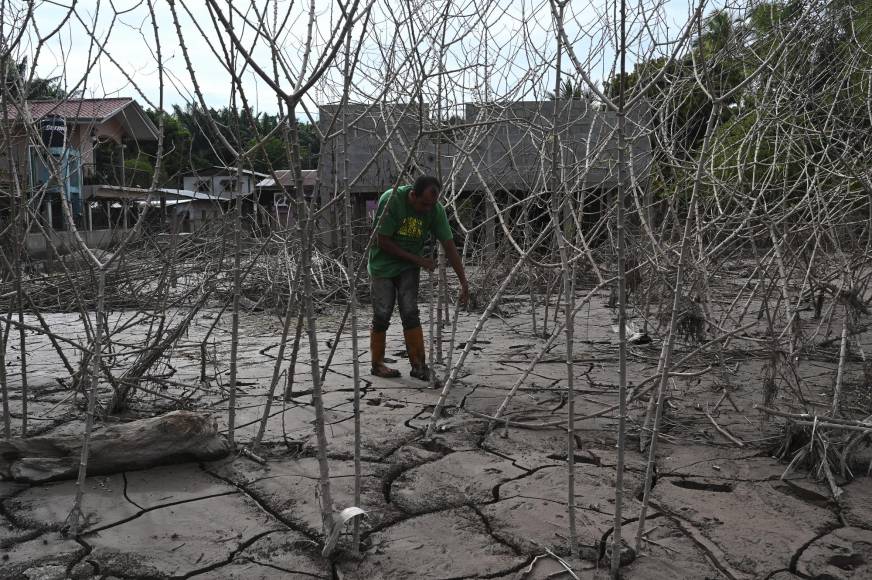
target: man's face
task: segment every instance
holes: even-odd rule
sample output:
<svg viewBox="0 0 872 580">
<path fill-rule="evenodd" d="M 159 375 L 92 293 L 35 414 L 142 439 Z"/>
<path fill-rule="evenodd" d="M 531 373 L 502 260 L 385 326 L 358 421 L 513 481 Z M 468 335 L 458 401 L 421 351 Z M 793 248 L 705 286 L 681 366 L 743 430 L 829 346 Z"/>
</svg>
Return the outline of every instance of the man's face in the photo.
<svg viewBox="0 0 872 580">
<path fill-rule="evenodd" d="M 434 188 L 430 188 L 422 192 L 412 191 L 409 197 L 409 203 L 414 212 L 421 214 L 429 213 L 435 206 L 438 196 L 438 191 Z"/>
</svg>

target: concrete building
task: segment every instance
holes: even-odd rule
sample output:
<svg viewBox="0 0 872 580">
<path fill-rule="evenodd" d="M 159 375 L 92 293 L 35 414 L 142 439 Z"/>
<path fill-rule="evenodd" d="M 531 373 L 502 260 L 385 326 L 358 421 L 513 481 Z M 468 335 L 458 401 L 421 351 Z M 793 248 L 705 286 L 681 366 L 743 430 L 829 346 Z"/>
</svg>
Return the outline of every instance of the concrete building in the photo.
<svg viewBox="0 0 872 580">
<path fill-rule="evenodd" d="M 340 131 L 342 123 L 339 105 L 319 106 L 319 126 L 328 137 L 322 142 L 318 173 L 319 200 L 322 205 L 343 190 L 343 162 L 347 158 L 357 228 L 362 233 L 369 229 L 379 195 L 397 182 L 409 183 L 414 175 L 428 173 L 441 176 L 445 188 L 471 200 L 469 206 L 482 214 L 470 217 L 475 221 L 491 217 L 492 205 L 474 202 L 487 190 L 507 205 L 536 191 L 547 190 L 552 156 L 551 140 L 555 123 L 560 142 L 561 166 L 568 169 L 562 175 L 564 189 L 586 192 L 585 210 L 591 220 L 602 211 L 602 205 L 618 184 L 617 115 L 598 110 L 585 100 L 517 102 L 503 105 L 498 103 L 468 104 L 438 130 L 426 107 L 423 111 L 416 105 L 349 105 L 345 112 L 349 128 L 346 153 Z M 634 178 L 641 183 L 646 179 L 651 157 L 650 143 L 645 127 L 648 109 L 640 105 L 628 115 L 627 129 L 629 158 Z M 492 227 L 486 229 L 484 243 L 491 243 L 497 234 Z M 334 235 L 326 242 L 336 244 L 341 236 Z M 328 216 L 333 224 L 339 216 Z M 325 228 L 335 230 L 335 224 Z"/>
<path fill-rule="evenodd" d="M 234 192 L 214 194 L 181 189 L 163 188 L 153 191 L 141 188 L 116 186 L 94 186 L 90 193 L 90 198 L 96 202 L 105 200 L 112 204 L 126 209 L 125 220 L 121 225 L 123 230 L 128 228 L 146 205 L 151 205 L 151 210 L 158 219 L 162 219 L 159 208 L 163 204 L 165 218 L 175 231 L 186 233 L 194 232 L 213 224 L 220 224 L 233 210 L 233 203 L 239 197 Z M 92 216 L 94 222 L 99 221 Z"/>
<path fill-rule="evenodd" d="M 269 217 L 277 223 L 279 227 L 286 227 L 294 225 L 296 218 L 294 211 L 295 200 L 297 188 L 293 182 L 293 170 L 275 170 L 275 178 L 270 176 L 263 179 L 256 184 L 254 200 L 260 210 L 269 213 Z M 303 197 L 310 198 L 315 195 L 317 186 L 318 174 L 317 170 L 301 170 Z M 258 218 L 258 225 L 270 223 L 268 221 Z"/>
<path fill-rule="evenodd" d="M 240 171 L 233 167 L 212 166 L 208 168 L 190 171 L 182 175 L 179 189 L 209 194 L 240 194 L 247 195 L 254 192 L 257 182 L 266 178 L 267 174 L 257 172 L 244 169 Z"/>
</svg>

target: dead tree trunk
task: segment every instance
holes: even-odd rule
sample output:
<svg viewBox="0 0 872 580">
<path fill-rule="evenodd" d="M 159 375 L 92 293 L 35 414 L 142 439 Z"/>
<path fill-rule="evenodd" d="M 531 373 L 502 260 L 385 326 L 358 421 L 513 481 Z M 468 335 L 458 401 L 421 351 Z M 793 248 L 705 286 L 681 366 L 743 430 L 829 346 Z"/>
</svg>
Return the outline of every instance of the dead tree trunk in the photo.
<svg viewBox="0 0 872 580">
<path fill-rule="evenodd" d="M 77 534 L 75 515 L 81 516 L 81 504 L 86 476 L 152 467 L 157 465 L 187 461 L 215 460 L 229 453 L 229 444 L 219 433 L 216 419 L 208 414 L 185 411 L 174 411 L 162 416 L 109 426 L 96 433 L 88 432 L 85 439 L 78 435 L 61 435 L 11 439 L 0 443 L 0 473 L 6 478 L 18 481 L 33 482 L 67 479 L 78 476 L 75 507 L 68 520 L 71 534 Z"/>
<path fill-rule="evenodd" d="M 27 350 L 26 331 L 24 325 L 24 295 L 22 285 L 24 274 L 24 265 L 23 267 L 26 233 L 25 221 L 26 211 L 24 192 L 20 190 L 18 191 L 15 216 L 16 230 L 18 234 L 15 249 L 15 283 L 16 301 L 18 321 L 21 392 L 21 434 L 26 437 L 28 424 L 28 390 Z"/>
<path fill-rule="evenodd" d="M 239 310 L 241 290 L 240 272 L 241 250 L 240 243 L 242 195 L 240 191 L 235 201 L 234 214 L 234 246 L 232 311 L 231 334 L 229 385 L 228 438 L 231 445 L 235 445 L 235 421 L 238 368 L 239 324 Z M 240 178 L 241 171 L 237 170 L 237 183 L 241 183 Z"/>
<path fill-rule="evenodd" d="M 565 303 L 565 346 L 567 389 L 567 494 L 570 553 L 574 556 L 578 555 L 575 506 L 575 437 L 573 426 L 575 417 L 573 343 L 574 323 L 573 268 L 570 264 L 563 226 L 560 216 L 563 209 L 563 203 L 569 203 L 568 194 L 560 184 L 561 153 L 559 127 L 560 119 L 560 104 L 562 43 L 558 33 L 558 45 L 556 61 L 555 87 L 552 116 L 550 185 L 549 192 L 551 197 L 549 207 L 555 242 L 559 253 Z M 561 26 L 565 4 L 561 3 L 558 10 L 558 30 Z M 561 194 L 566 195 L 567 199 L 560 200 Z M 560 308 L 555 307 L 555 312 Z"/>
<path fill-rule="evenodd" d="M 78 534 L 78 530 L 82 513 L 81 508 L 89 457 L 89 449 L 93 428 L 96 405 L 97 393 L 102 366 L 102 354 L 103 326 L 102 322 L 105 294 L 105 271 L 101 266 L 97 271 L 98 278 L 97 303 L 94 326 L 94 340 L 93 353 L 91 359 L 92 366 L 88 393 L 85 429 L 82 439 L 80 457 L 76 487 L 76 493 L 72 509 L 67 519 L 70 534 L 74 536 Z"/>
<path fill-rule="evenodd" d="M 8 379 L 6 371 L 6 362 L 5 355 L 7 342 L 11 329 L 11 322 L 12 310 L 10 309 L 6 314 L 4 327 L 0 327 L 0 394 L 2 394 L 3 418 L 4 437 L 8 439 L 12 436 L 11 427 L 11 417 L 9 405 L 9 398 Z"/>
<path fill-rule="evenodd" d="M 616 222 L 618 283 L 618 312 L 619 358 L 618 379 L 619 399 L 617 457 L 615 489 L 614 524 L 612 539 L 612 550 L 610 566 L 611 578 L 617 580 L 621 561 L 622 545 L 621 535 L 623 522 L 623 501 L 624 457 L 626 445 L 627 383 L 626 284 L 625 257 L 625 198 L 627 181 L 626 120 L 626 76 L 625 72 L 626 50 L 626 0 L 620 0 L 620 24 L 619 47 L 620 74 L 617 117 L 618 147 L 619 154 L 618 167 L 617 216 Z"/>
<path fill-rule="evenodd" d="M 353 215 L 353 206 L 350 185 L 348 143 L 348 101 L 351 84 L 351 34 L 346 37 L 343 79 L 342 142 L 343 160 L 342 174 L 343 186 L 346 273 L 349 285 L 349 301 L 353 390 L 354 438 L 354 481 L 353 504 L 359 507 L 361 502 L 361 480 L 362 474 L 361 451 L 360 384 L 360 369 L 358 353 L 358 327 L 357 290 L 353 282 L 355 266 L 353 251 L 354 244 L 352 223 Z M 358 553 L 360 540 L 360 518 L 354 518 L 352 544 L 352 553 Z"/>
</svg>

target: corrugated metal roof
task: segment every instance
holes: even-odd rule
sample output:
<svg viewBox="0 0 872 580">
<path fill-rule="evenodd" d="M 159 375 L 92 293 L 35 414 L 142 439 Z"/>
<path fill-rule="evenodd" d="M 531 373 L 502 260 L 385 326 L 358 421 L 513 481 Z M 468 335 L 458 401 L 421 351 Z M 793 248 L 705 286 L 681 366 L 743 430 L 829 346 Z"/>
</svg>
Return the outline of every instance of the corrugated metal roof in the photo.
<svg viewBox="0 0 872 580">
<path fill-rule="evenodd" d="M 268 174 L 246 169 L 240 170 L 236 167 L 216 165 L 200 169 L 193 169 L 182 174 L 182 176 L 212 176 L 221 175 L 234 176 L 237 172 L 241 172 L 244 175 L 259 178 L 265 178 Z"/>
<path fill-rule="evenodd" d="M 237 195 L 228 192 L 220 193 L 198 192 L 189 190 L 179 189 L 161 188 L 160 191 L 166 194 L 173 195 L 182 198 L 188 198 L 193 200 L 226 201 L 234 199 Z"/>
<path fill-rule="evenodd" d="M 189 190 L 169 188 L 162 188 L 155 191 L 143 188 L 102 185 L 96 186 L 85 186 L 84 196 L 86 200 L 92 198 L 103 199 L 111 199 L 120 198 L 143 201 L 151 197 L 159 197 L 158 192 L 177 199 L 198 200 L 212 201 L 216 202 L 233 200 L 237 196 L 232 193 L 216 193 L 198 192 Z"/>
<path fill-rule="evenodd" d="M 290 187 L 293 180 L 293 174 L 292 170 L 276 170 L 275 174 L 278 179 L 280 185 L 286 187 Z M 317 180 L 317 170 L 302 170 L 303 187 L 315 187 Z M 272 177 L 268 177 L 256 184 L 256 187 L 266 188 L 276 186 L 276 180 Z"/>
</svg>

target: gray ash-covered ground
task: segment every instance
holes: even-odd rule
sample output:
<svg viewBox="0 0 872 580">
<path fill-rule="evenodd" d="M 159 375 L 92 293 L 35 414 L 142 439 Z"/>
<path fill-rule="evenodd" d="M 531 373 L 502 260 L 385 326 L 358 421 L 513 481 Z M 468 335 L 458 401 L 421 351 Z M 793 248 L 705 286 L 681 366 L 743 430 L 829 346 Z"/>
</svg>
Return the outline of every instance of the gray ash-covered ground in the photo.
<svg viewBox="0 0 872 580">
<path fill-rule="evenodd" d="M 363 473 L 361 507 L 367 511 L 360 558 L 341 551 L 333 563 L 321 559 L 319 495 L 307 346 L 301 350 L 290 396 L 284 397 L 285 376 L 281 379 L 260 452 L 267 461 L 264 466 L 241 454 L 204 464 L 183 464 L 89 478 L 84 503 L 87 523 L 78 539 L 61 534 L 76 488 L 71 480 L 31 486 L 0 481 L 0 577 L 5 578 L 472 578 L 570 578 L 550 552 L 564 557 L 579 578 L 603 577 L 602 558 L 613 524 L 617 424 L 614 414 L 578 422 L 575 470 L 577 515 L 581 558 L 568 557 L 565 431 L 499 426 L 486 434 L 486 422 L 469 411 L 491 415 L 544 341 L 533 336 L 528 303 L 509 302 L 485 325 L 452 393 L 435 439 L 425 442 L 422 433 L 438 395 L 413 379 L 380 380 L 368 375 L 366 308 L 361 313 Z M 872 480 L 862 477 L 845 484 L 839 503 L 814 475 L 796 470 L 783 480 L 785 465 L 771 456 L 781 439 L 781 421 L 766 421 L 753 407 L 761 403 L 765 358 L 763 340 L 735 340 L 726 348 L 695 357 L 679 370 L 691 373 L 715 364 L 709 373 L 672 380 L 642 553 L 623 569 L 625 579 L 775 578 L 872 578 Z M 152 371 L 157 380 L 144 382 L 123 420 L 179 408 L 209 410 L 226 426 L 230 316 L 220 323 L 208 352 L 208 383 L 200 384 L 200 340 L 219 310 L 202 310 L 180 345 Z M 581 311 L 576 323 L 575 413 L 585 416 L 617 403 L 617 342 L 605 293 Z M 242 315 L 236 440 L 241 448 L 256 435 L 271 377 L 282 326 L 273 314 L 262 312 Z M 336 510 L 352 505 L 354 436 L 351 345 L 344 336 L 324 383 L 332 490 Z M 44 335 L 28 334 L 31 433 L 80 433 L 82 405 L 58 379 L 66 373 Z M 508 407 L 509 419 L 545 423 L 567 417 L 563 342 L 558 342 Z M 632 403 L 624 494 L 624 538 L 634 538 L 646 458 L 638 450 L 638 426 L 646 403 Z M 808 399 L 826 405 L 832 391 L 838 344 L 809 355 L 800 367 Z M 656 372 L 660 340 L 632 348 L 628 369 L 631 386 Z M 324 360 L 342 312 L 320 315 L 319 346 Z M 58 334 L 74 337 L 81 325 L 74 314 L 48 314 L 45 319 Z M 388 354 L 407 375 L 398 321 L 389 333 Z M 148 329 L 135 324 L 112 338 L 121 347 L 135 349 Z M 12 393 L 18 395 L 17 344 L 11 339 L 6 355 Z M 847 391 L 865 388 L 861 362 L 851 359 L 846 376 Z M 479 315 L 462 313 L 458 320 L 457 343 L 465 342 Z M 746 445 L 741 448 L 720 434 L 705 413 Z M 13 415 L 20 416 L 21 397 L 12 399 Z M 110 326 L 134 314 L 115 313 Z M 721 401 L 726 386 L 735 405 Z M 775 403 L 792 395 L 782 388 Z M 683 354 L 699 345 L 679 345 Z"/>
</svg>

